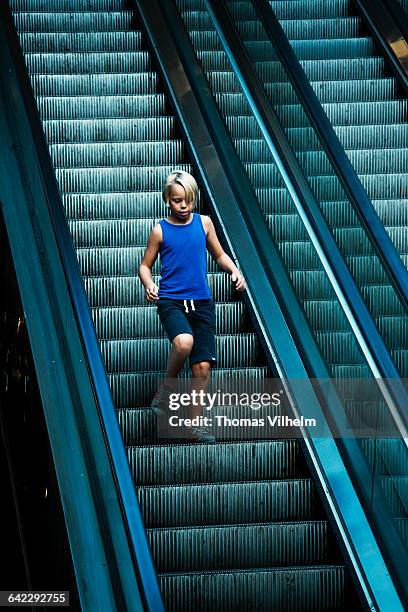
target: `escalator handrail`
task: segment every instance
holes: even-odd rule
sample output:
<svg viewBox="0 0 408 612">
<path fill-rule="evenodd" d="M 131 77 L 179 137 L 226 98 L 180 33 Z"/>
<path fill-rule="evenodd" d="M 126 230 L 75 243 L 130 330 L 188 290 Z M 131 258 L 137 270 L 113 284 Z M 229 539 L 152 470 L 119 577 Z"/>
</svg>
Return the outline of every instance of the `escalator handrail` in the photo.
<svg viewBox="0 0 408 612">
<path fill-rule="evenodd" d="M 408 393 L 402 381 L 388 349 L 363 299 L 354 279 L 330 230 L 313 193 L 274 111 L 271 103 L 257 74 L 241 40 L 224 0 L 204 0 L 234 73 L 241 85 L 245 97 L 267 145 L 274 156 L 283 179 L 288 186 L 291 197 L 296 204 L 293 192 L 297 194 L 302 221 L 316 248 L 316 252 L 327 272 L 330 281 L 370 368 L 375 378 L 382 378 L 392 381 L 388 389 L 394 399 L 389 404 L 389 408 L 402 439 L 408 441 L 408 412 L 404 409 L 408 404 Z M 388 386 L 386 381 L 380 386 L 381 390 Z"/>
<path fill-rule="evenodd" d="M 329 378 L 328 372 L 304 315 L 295 295 L 287 273 L 258 204 L 247 175 L 241 164 L 178 12 L 172 0 L 132 0 L 152 51 L 191 156 L 200 184 L 208 199 L 214 221 L 226 248 L 241 268 L 247 280 L 247 294 L 245 300 L 272 369 L 277 369 L 285 386 L 285 379 L 299 379 L 303 382 L 301 394 L 294 384 L 290 391 L 295 399 L 294 414 L 299 409 L 306 418 L 315 417 L 320 423 L 327 423 L 321 404 L 309 380 L 310 370 L 316 378 Z M 365 600 L 369 606 L 393 602 L 397 609 L 401 609 L 400 600 L 382 554 L 335 442 L 330 435 L 324 439 L 314 438 L 311 432 L 304 430 L 306 455 L 323 500 L 334 520 Z M 354 466 L 360 475 L 362 487 L 370 486 L 370 477 L 365 463 L 354 439 L 347 439 L 345 443 L 346 453 L 353 458 Z M 344 409 L 329 379 L 331 409 L 334 421 L 344 418 Z M 388 521 L 390 539 L 394 541 L 397 536 L 385 508 L 384 520 Z M 366 496 L 371 494 L 366 487 Z"/>
<path fill-rule="evenodd" d="M 26 135 L 23 148 L 31 149 L 25 153 L 35 160 L 34 168 L 38 175 L 38 184 L 42 187 L 53 229 L 53 236 L 57 245 L 69 293 L 69 297 L 85 357 L 85 364 L 95 400 L 95 405 L 99 418 L 115 487 L 115 494 L 119 503 L 133 568 L 116 568 L 116 572 L 135 572 L 140 594 L 145 609 L 159 611 L 164 608 L 142 518 L 128 461 L 126 455 L 115 409 L 84 285 L 69 229 L 44 133 L 10 9 L 7 2 L 1 5 L 0 14 L 5 30 L 4 43 L 10 50 L 18 93 L 22 97 L 26 121 L 30 126 L 30 133 Z M 93 568 L 85 568 L 81 580 L 83 583 L 85 575 Z M 129 599 L 137 600 L 135 593 L 129 593 Z"/>
<path fill-rule="evenodd" d="M 363 19 L 375 41 L 384 54 L 396 78 L 406 97 L 408 97 L 408 16 L 396 0 L 376 0 L 374 3 L 366 0 L 352 0 L 352 4 Z"/>
<path fill-rule="evenodd" d="M 394 244 L 389 236 L 346 153 L 295 53 L 268 0 L 252 0 L 276 54 L 284 68 L 299 99 L 312 124 L 319 139 L 354 209 L 360 218 L 366 233 L 377 253 L 383 266 L 388 270 L 389 276 L 400 298 L 405 309 L 408 309 L 408 272 Z M 359 4 L 376 5 L 368 0 L 352 0 Z"/>
</svg>

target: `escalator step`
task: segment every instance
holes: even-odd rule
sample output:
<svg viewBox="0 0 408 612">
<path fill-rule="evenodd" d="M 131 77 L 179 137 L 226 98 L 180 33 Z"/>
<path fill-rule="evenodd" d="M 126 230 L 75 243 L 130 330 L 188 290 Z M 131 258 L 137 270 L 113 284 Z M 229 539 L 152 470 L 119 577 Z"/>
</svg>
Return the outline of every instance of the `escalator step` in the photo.
<svg viewBox="0 0 408 612">
<path fill-rule="evenodd" d="M 58 5 L 58 11 L 65 11 L 83 12 L 90 11 L 104 11 L 108 12 L 123 9 L 123 0 L 82 0 L 80 4 L 78 4 L 77 0 L 59 0 Z M 23 11 L 41 11 L 45 12 L 55 8 L 55 3 L 51 0 L 10 0 L 10 5 L 14 12 Z"/>
<path fill-rule="evenodd" d="M 105 74 L 99 73 L 95 74 L 53 75 L 31 75 L 31 81 L 33 90 L 37 96 L 98 96 L 121 95 L 153 95 L 157 90 L 156 74 L 152 72 L 146 72 L 137 74 L 111 73 Z"/>
<path fill-rule="evenodd" d="M 103 97 L 85 96 L 52 96 L 54 97 L 41 96 L 37 97 L 37 104 L 41 118 L 45 120 L 55 119 L 60 120 L 76 119 L 111 118 L 117 117 L 120 118 L 148 118 L 165 114 L 166 106 L 165 97 L 161 94 L 151 94 L 153 95 L 127 96 L 107 96 Z"/>
<path fill-rule="evenodd" d="M 87 75 L 125 73 L 143 73 L 151 70 L 151 62 L 149 53 L 145 51 L 123 52 L 67 53 L 25 53 L 25 60 L 28 72 L 32 75 L 57 75 L 62 76 Z"/>
<path fill-rule="evenodd" d="M 169 141 L 148 143 L 142 142 L 122 142 L 84 143 L 78 144 L 77 143 L 50 145 L 50 151 L 53 162 L 56 168 L 69 168 L 75 165 L 78 168 L 129 166 L 175 165 L 183 163 L 184 144 L 179 140 L 173 139 Z"/>
<path fill-rule="evenodd" d="M 21 46 L 24 52 L 29 53 L 59 53 L 65 51 L 69 53 L 86 53 L 107 52 L 111 51 L 115 53 L 140 51 L 142 43 L 141 31 L 114 31 L 109 30 L 100 32 L 90 31 L 82 32 L 78 31 L 68 32 L 34 32 L 32 33 L 23 31 L 19 34 Z"/>
<path fill-rule="evenodd" d="M 283 565 L 315 565 L 327 563 L 328 535 L 326 521 L 314 522 L 244 525 L 205 527 L 185 527 L 148 530 L 147 534 L 156 566 L 158 572 L 176 572 L 206 570 L 217 571 L 225 569 L 233 569 L 260 568 Z"/>
<path fill-rule="evenodd" d="M 35 33 L 46 32 L 47 34 L 52 32 L 56 33 L 105 32 L 130 30 L 132 22 L 132 11 L 122 11 L 118 12 L 113 11 L 105 12 L 87 12 L 83 11 L 63 12 L 43 12 L 15 13 L 14 18 L 17 30 L 27 33 L 31 32 Z"/>
<path fill-rule="evenodd" d="M 322 348 L 328 362 L 333 364 L 342 363 L 346 363 L 350 365 L 358 365 L 366 362 L 365 358 L 354 340 L 354 334 L 350 331 L 346 332 L 338 331 L 324 331 L 315 332 L 319 344 Z"/>
<path fill-rule="evenodd" d="M 335 126 L 334 130 L 342 142 L 344 149 L 366 149 L 373 147 L 388 149 L 408 147 L 408 124 L 404 125 L 365 125 L 357 126 L 352 130 L 345 126 Z M 286 131 L 289 140 L 296 151 L 305 150 L 313 150 L 320 149 L 321 145 L 320 146 L 312 128 L 290 128 Z"/>
<path fill-rule="evenodd" d="M 374 439 L 366 438 L 360 442 L 366 453 L 369 458 L 370 464 L 375 466 L 375 470 L 379 475 L 384 476 L 391 474 L 398 476 L 405 476 L 408 472 L 408 452 L 405 443 L 399 439 L 393 438 Z"/>
<path fill-rule="evenodd" d="M 354 123 L 367 125 L 392 124 L 403 122 L 408 111 L 408 100 L 392 100 L 390 101 L 348 102 L 328 103 L 321 104 L 333 125 L 339 125 L 348 126 Z M 275 104 L 275 111 L 283 127 L 309 127 L 310 122 L 301 106 L 297 104 L 279 105 Z M 217 93 L 215 99 L 224 115 L 249 115 L 250 111 L 244 112 L 246 105 L 243 95 L 238 94 Z"/>
<path fill-rule="evenodd" d="M 361 25 L 361 20 L 356 17 L 347 17 L 336 19 L 311 19 L 301 26 L 297 20 L 282 20 L 281 24 L 289 40 L 330 38 L 355 37 L 358 35 Z M 203 33 L 204 48 L 210 50 L 214 43 L 214 33 L 211 31 L 212 27 L 210 19 L 206 14 L 199 12 L 194 13 L 185 13 L 183 20 L 191 31 L 191 37 L 194 42 Z M 247 21 L 242 25 L 241 34 L 244 40 L 249 40 L 253 41 L 260 40 L 264 37 L 264 31 L 258 22 L 251 21 Z"/>
<path fill-rule="evenodd" d="M 167 486 L 137 487 L 137 493 L 145 521 L 146 527 L 161 527 L 229 523 L 242 523 L 249 520 L 253 523 L 272 521 L 308 520 L 315 509 L 316 498 L 311 480 L 307 479 L 289 480 L 224 483 L 192 484 Z"/>
<path fill-rule="evenodd" d="M 281 612 L 290 611 L 343 609 L 346 586 L 345 569 L 341 566 L 308 567 L 299 568 L 272 569 L 237 571 L 184 573 L 176 574 L 159 574 L 159 582 L 165 595 L 166 609 L 171 612 L 195 609 L 204 612 L 210 612 L 215 609 L 227 612 L 237 610 L 244 612 L 277 610 Z"/>
<path fill-rule="evenodd" d="M 272 440 L 232 443 L 220 443 L 216 445 L 190 444 L 147 446 L 132 446 L 128 448 L 129 461 L 133 472 L 137 475 L 135 480 L 138 485 L 171 484 L 187 484 L 213 482 L 239 482 L 279 478 L 286 479 L 304 476 L 305 468 L 297 440 L 288 439 L 286 440 Z M 131 435 L 128 424 L 128 438 Z"/>
<path fill-rule="evenodd" d="M 143 142 L 147 145 L 153 141 L 165 141 L 174 138 L 174 119 L 170 117 L 160 117 L 150 118 L 146 117 L 141 119 L 137 118 L 129 119 L 124 118 L 108 119 L 93 119 L 49 120 L 43 122 L 44 132 L 50 145 L 81 142 L 83 144 L 87 143 L 108 142 Z"/>
<path fill-rule="evenodd" d="M 368 38 L 345 38 L 340 39 L 302 40 L 291 40 L 291 45 L 300 60 L 317 60 L 321 59 L 328 60 L 332 59 L 369 57 L 374 55 L 375 49 L 372 39 Z M 245 45 L 253 61 L 263 61 L 266 57 L 273 58 L 270 43 L 262 40 L 256 41 L 246 41 Z"/>
</svg>

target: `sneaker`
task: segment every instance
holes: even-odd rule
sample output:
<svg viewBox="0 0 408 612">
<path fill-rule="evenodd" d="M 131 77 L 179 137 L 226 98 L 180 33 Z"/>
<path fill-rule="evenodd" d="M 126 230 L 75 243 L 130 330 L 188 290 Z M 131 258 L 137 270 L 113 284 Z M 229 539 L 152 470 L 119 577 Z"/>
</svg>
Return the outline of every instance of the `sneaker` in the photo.
<svg viewBox="0 0 408 612">
<path fill-rule="evenodd" d="M 191 429 L 192 437 L 193 441 L 209 443 L 213 443 L 216 442 L 216 437 L 212 434 L 206 429 L 204 427 L 196 426 Z"/>
<path fill-rule="evenodd" d="M 164 386 L 160 387 L 152 401 L 150 407 L 155 416 L 158 417 L 166 416 L 168 411 L 169 393 L 167 389 Z"/>
</svg>

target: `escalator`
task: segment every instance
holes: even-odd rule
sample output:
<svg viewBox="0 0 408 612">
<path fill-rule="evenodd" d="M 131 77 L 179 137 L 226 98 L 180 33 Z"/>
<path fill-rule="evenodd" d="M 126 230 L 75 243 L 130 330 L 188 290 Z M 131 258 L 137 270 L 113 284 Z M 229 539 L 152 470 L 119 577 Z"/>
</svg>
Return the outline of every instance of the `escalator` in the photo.
<svg viewBox="0 0 408 612">
<path fill-rule="evenodd" d="M 298 50 L 302 45 L 305 69 L 321 102 L 333 106 L 333 102 L 347 102 L 349 112 L 342 119 L 330 108 L 328 113 L 335 130 L 378 213 L 406 265 L 408 260 L 407 221 L 406 217 L 407 199 L 407 174 L 408 126 L 406 120 L 406 96 L 401 94 L 397 81 L 382 57 L 361 16 L 351 2 L 312 3 L 313 13 L 303 11 L 307 5 L 287 3 L 286 12 L 276 13 L 284 30 L 296 18 L 296 28 L 290 38 L 299 60 L 301 56 Z M 403 377 L 407 376 L 406 353 L 402 351 L 407 345 L 405 331 L 406 322 L 399 320 L 400 338 L 404 341 L 395 357 Z M 330 45 L 330 53 L 315 54 L 312 50 L 317 38 L 325 45 Z M 366 44 L 366 53 L 356 52 L 349 60 L 347 48 L 350 44 L 358 45 Z M 340 87 L 346 92 L 344 99 L 335 91 Z M 385 316 L 392 317 L 396 314 L 388 311 Z M 344 104 L 336 104 L 337 108 L 344 108 Z M 382 328 L 387 324 L 385 319 Z"/>
<path fill-rule="evenodd" d="M 358 606 L 355 592 L 297 440 L 222 441 L 214 445 L 182 443 L 155 443 L 149 403 L 165 366 L 168 346 L 154 307 L 144 303 L 144 291 L 135 274 L 149 233 L 156 221 L 167 214 L 160 194 L 165 178 L 176 167 L 192 172 L 193 167 L 155 65 L 134 14 L 119 0 L 104 0 L 82 3 L 80 11 L 72 0 L 60 2 L 57 11 L 44 0 L 13 0 L 11 5 L 72 236 L 121 428 L 164 600 L 168 609 L 254 609 L 341 609 Z M 222 50 L 214 51 L 214 32 L 207 30 L 208 19 L 199 3 L 188 2 L 189 9 L 180 1 L 190 33 L 224 113 L 238 152 L 278 246 L 333 377 L 346 371 L 368 376 L 368 366 L 299 219 L 291 210 L 287 192 L 265 154 L 243 99 L 230 83 Z M 218 365 L 213 377 L 235 376 L 259 380 L 277 375 L 258 338 L 248 306 L 233 293 L 228 279 L 208 258 L 209 280 L 216 304 Z M 405 321 L 391 285 L 384 284 L 397 310 L 379 314 L 392 328 L 386 339 L 397 338 L 392 327 Z M 390 350 L 402 372 L 405 368 L 405 347 L 392 345 Z M 212 211 L 202 189 L 197 210 L 206 214 Z M 357 254 L 361 270 L 365 269 L 367 250 Z M 368 48 L 370 43 L 351 42 L 349 48 Z M 355 253 L 351 252 L 348 262 L 352 268 Z M 388 85 L 378 84 L 373 88 L 378 92 Z"/>
<path fill-rule="evenodd" d="M 246 168 L 260 205 L 277 243 L 333 376 L 342 376 L 345 364 L 357 379 L 368 371 L 351 330 L 347 332 L 346 319 L 298 213 L 294 209 L 283 181 L 277 172 L 276 165 L 241 90 L 204 1 L 178 0 L 178 4 L 190 37 L 224 117 L 239 156 Z M 366 47 L 372 48 L 372 41 L 357 39 L 358 19 L 341 17 L 347 3 L 324 3 L 322 10 L 329 24 L 312 18 L 311 11 L 317 10 L 314 3 L 276 2 L 272 4 L 279 16 L 285 16 L 284 29 L 299 56 L 315 90 L 319 92 L 323 107 L 335 123 L 337 119 L 345 148 L 353 159 L 361 159 L 367 171 L 367 176 L 361 176 L 364 186 L 374 185 L 367 195 L 379 198 L 372 203 L 384 212 L 382 219 L 393 236 L 399 236 L 398 243 L 403 259 L 406 251 L 403 239 L 405 227 L 391 229 L 385 219 L 404 220 L 405 203 L 400 189 L 390 194 L 375 188 L 375 184 L 385 191 L 392 184 L 406 185 L 407 180 L 389 167 L 382 172 L 380 162 L 371 161 L 365 148 L 371 133 L 379 142 L 393 142 L 395 147 L 386 152 L 405 162 L 404 150 L 397 148 L 402 146 L 406 125 L 363 126 L 357 130 L 347 126 L 355 112 L 371 113 L 371 119 L 361 117 L 361 122 L 368 125 L 386 104 L 385 118 L 397 104 L 402 113 L 406 101 L 389 102 L 391 82 L 394 92 L 396 83 L 391 79 L 381 78 L 382 58 L 367 59 L 367 63 L 346 56 Z M 406 328 L 408 321 L 397 294 L 387 282 L 387 277 L 344 194 L 312 129 L 271 47 L 269 40 L 251 2 L 228 2 L 238 31 L 284 129 L 340 248 L 397 366 L 401 377 L 406 373 Z M 341 60 L 312 61 L 313 54 L 329 53 L 331 39 L 323 40 L 315 52 L 316 43 L 327 30 L 333 37 L 341 32 L 348 35 Z M 302 39 L 302 9 L 309 16 Z M 349 90 L 361 92 L 362 100 L 355 100 L 348 95 Z M 330 81 L 330 69 L 335 70 L 336 65 L 339 71 L 337 81 Z M 356 139 L 353 150 L 347 148 L 345 138 Z M 355 80 L 348 82 L 341 79 L 347 71 Z M 287 16 L 291 7 L 294 12 L 291 19 Z M 364 150 L 359 150 L 358 137 Z M 398 132 L 398 139 L 390 134 Z"/>
<path fill-rule="evenodd" d="M 194 444 L 174 445 L 152 445 L 151 414 L 148 407 L 159 373 L 164 370 L 168 344 L 160 327 L 155 308 L 145 304 L 143 288 L 135 275 L 148 235 L 157 219 L 167 215 L 160 195 L 164 180 L 174 167 L 192 171 L 152 66 L 150 57 L 142 45 L 140 32 L 131 29 L 131 13 L 121 10 L 109 12 L 58 13 L 14 13 L 74 240 L 123 433 L 161 585 L 169 608 L 185 609 L 199 604 L 197 599 L 204 591 L 222 607 L 247 585 L 253 600 L 285 608 L 292 597 L 304 599 L 308 608 L 316 598 L 324 608 L 340 608 L 347 599 L 348 579 L 332 540 L 328 524 L 322 515 L 310 476 L 306 473 L 296 440 L 226 443 L 214 447 Z M 233 295 L 227 279 L 209 260 L 209 281 L 217 306 L 217 351 L 220 356 L 219 376 L 227 369 L 248 377 L 267 377 L 267 370 L 242 302 Z M 295 584 L 292 594 L 285 594 L 284 584 L 290 579 Z M 320 592 L 319 581 L 332 585 Z M 252 506 L 250 522 L 247 515 L 248 503 Z"/>
</svg>

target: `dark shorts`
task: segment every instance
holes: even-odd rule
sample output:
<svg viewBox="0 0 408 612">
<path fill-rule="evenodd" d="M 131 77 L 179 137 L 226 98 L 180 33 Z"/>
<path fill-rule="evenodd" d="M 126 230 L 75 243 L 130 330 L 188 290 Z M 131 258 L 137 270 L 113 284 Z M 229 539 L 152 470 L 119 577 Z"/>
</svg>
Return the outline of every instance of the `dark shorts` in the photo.
<svg viewBox="0 0 408 612">
<path fill-rule="evenodd" d="M 194 336 L 194 342 L 189 359 L 190 365 L 203 361 L 209 361 L 212 367 L 216 362 L 215 335 L 215 306 L 213 301 L 208 299 L 202 300 L 176 300 L 165 298 L 160 298 L 157 304 L 158 313 L 162 324 L 171 342 L 177 335 L 185 333 Z"/>
</svg>

